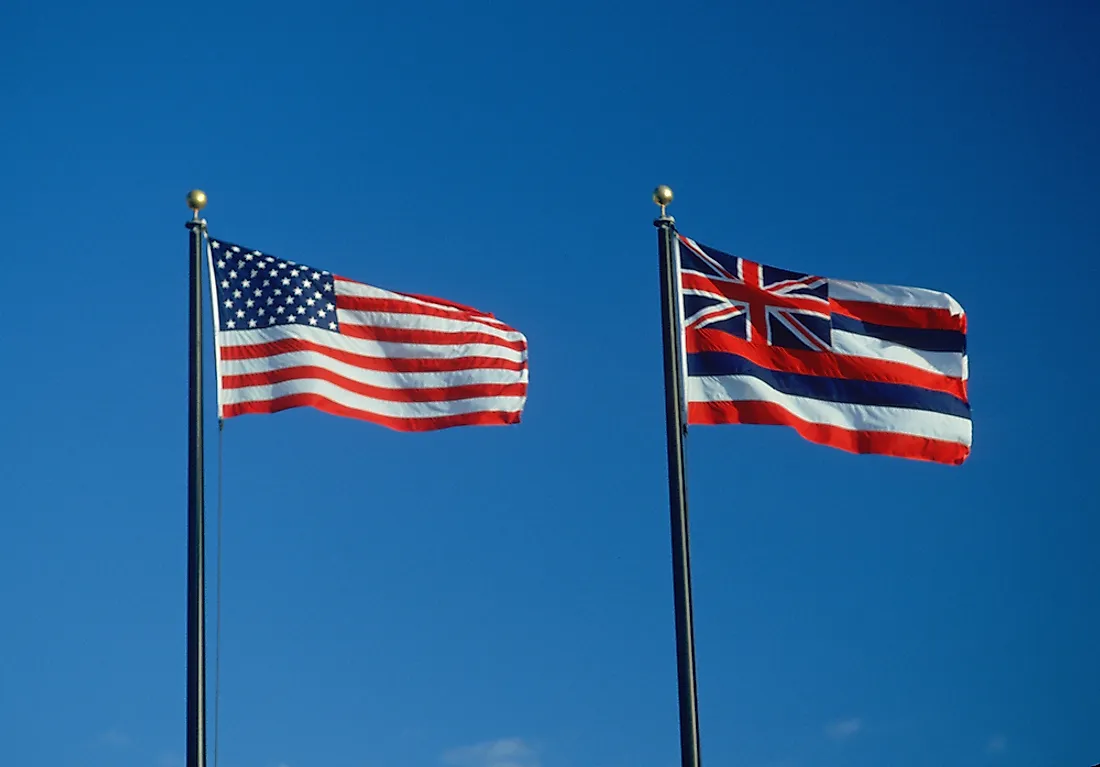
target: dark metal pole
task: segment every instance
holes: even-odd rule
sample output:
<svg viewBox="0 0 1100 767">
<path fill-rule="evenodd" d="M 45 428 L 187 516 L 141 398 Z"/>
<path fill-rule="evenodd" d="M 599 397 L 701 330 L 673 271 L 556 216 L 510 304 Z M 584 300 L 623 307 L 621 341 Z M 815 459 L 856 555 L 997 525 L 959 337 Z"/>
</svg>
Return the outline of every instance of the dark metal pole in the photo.
<svg viewBox="0 0 1100 767">
<path fill-rule="evenodd" d="M 187 728 L 186 767 L 206 767 L 205 714 L 204 527 L 203 414 L 202 388 L 203 384 L 202 305 L 202 238 L 206 222 L 199 218 L 199 211 L 206 203 L 206 195 L 197 190 L 188 194 L 188 202 L 193 211 L 193 219 L 186 224 L 190 237 L 189 347 L 188 468 L 187 669 L 186 724 Z"/>
<path fill-rule="evenodd" d="M 684 420 L 681 368 L 679 293 L 676 281 L 678 271 L 673 261 L 676 235 L 673 218 L 665 214 L 665 206 L 673 199 L 669 187 L 658 187 L 653 200 L 661 205 L 662 215 L 654 223 L 658 230 L 658 247 L 660 262 L 661 298 L 666 406 L 666 423 L 676 642 L 681 754 L 681 767 L 700 767 L 700 753 L 691 590 L 688 517 L 683 440 Z"/>
</svg>

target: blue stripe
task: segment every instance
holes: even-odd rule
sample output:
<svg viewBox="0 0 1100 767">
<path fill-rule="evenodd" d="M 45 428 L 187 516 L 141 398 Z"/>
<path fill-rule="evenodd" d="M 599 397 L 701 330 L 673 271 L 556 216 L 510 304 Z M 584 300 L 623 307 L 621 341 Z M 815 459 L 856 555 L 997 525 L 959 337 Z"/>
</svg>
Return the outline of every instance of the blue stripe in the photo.
<svg viewBox="0 0 1100 767">
<path fill-rule="evenodd" d="M 908 347 L 914 349 L 932 352 L 945 352 L 966 353 L 966 335 L 958 331 L 935 329 L 905 328 L 864 322 L 834 313 L 832 317 L 833 329 L 876 338 Z"/>
<path fill-rule="evenodd" d="M 917 386 L 867 381 L 850 380 L 774 371 L 760 366 L 738 355 L 718 352 L 702 352 L 687 355 L 688 375 L 692 377 L 746 375 L 760 379 L 776 390 L 794 396 L 806 397 L 828 402 L 847 403 L 861 405 L 901 407 L 970 418 L 970 408 L 966 402 L 948 393 L 928 390 Z"/>
</svg>

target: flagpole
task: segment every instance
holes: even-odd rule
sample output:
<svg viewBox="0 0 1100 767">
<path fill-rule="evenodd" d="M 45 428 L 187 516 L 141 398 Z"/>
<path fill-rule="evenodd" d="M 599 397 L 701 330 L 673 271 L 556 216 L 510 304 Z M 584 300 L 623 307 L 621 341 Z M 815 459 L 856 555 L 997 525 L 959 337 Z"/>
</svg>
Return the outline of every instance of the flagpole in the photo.
<svg viewBox="0 0 1100 767">
<path fill-rule="evenodd" d="M 685 426 L 683 381 L 681 377 L 681 320 L 679 308 L 679 290 L 676 282 L 677 268 L 673 261 L 676 235 L 673 218 L 666 213 L 666 207 L 673 199 L 672 189 L 662 184 L 653 192 L 653 201 L 661 207 L 661 216 L 653 222 L 658 230 L 658 248 L 660 264 L 661 308 L 666 406 L 666 426 L 673 575 L 681 756 L 681 767 L 700 767 L 700 752 L 691 590 L 688 517 L 683 440 Z"/>
<path fill-rule="evenodd" d="M 190 248 L 189 336 L 188 481 L 188 513 L 187 622 L 186 767 L 206 767 L 205 712 L 204 521 L 203 419 L 202 270 L 202 238 L 207 224 L 198 214 L 207 203 L 206 195 L 200 190 L 192 190 L 186 198 L 193 215 L 186 225 L 189 230 Z"/>
</svg>

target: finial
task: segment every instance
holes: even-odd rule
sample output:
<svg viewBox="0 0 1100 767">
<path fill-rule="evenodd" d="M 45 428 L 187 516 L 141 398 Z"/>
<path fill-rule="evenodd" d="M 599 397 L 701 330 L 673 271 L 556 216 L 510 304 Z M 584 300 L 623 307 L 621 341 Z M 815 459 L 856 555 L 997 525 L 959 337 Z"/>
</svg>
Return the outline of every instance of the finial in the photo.
<svg viewBox="0 0 1100 767">
<path fill-rule="evenodd" d="M 194 189 L 187 194 L 187 202 L 188 206 L 193 212 L 193 218 L 197 220 L 199 216 L 199 212 L 207 203 L 207 196 L 202 190 Z"/>
<path fill-rule="evenodd" d="M 661 217 L 666 218 L 666 206 L 672 202 L 673 198 L 673 191 L 668 185 L 658 185 L 654 191 L 652 196 L 653 202 L 661 207 Z"/>
</svg>

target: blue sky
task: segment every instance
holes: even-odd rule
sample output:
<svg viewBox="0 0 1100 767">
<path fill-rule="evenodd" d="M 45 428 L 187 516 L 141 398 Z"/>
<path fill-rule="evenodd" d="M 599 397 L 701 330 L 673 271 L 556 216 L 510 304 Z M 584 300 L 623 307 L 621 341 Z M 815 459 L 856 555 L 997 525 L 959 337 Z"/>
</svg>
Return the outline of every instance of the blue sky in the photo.
<svg viewBox="0 0 1100 767">
<path fill-rule="evenodd" d="M 184 751 L 187 189 L 206 189 L 211 234 L 395 290 L 438 295 L 490 311 L 529 336 L 531 391 L 521 426 L 408 435 L 304 410 L 230 420 L 225 435 L 221 767 L 671 767 L 679 763 L 656 255 L 651 188 L 670 183 L 680 230 L 712 247 L 798 271 L 948 290 L 968 311 L 975 452 L 962 468 L 850 455 L 811 444 L 780 427 L 694 428 L 687 443 L 703 763 L 752 767 L 1086 766 L 1100 762 L 1096 446 L 1088 302 L 1062 289 L 1094 281 L 1100 237 L 1097 141 L 1100 9 L 1085 2 L 767 3 L 424 3 L 33 4 L 25 0 L 0 10 L 0 151 L 5 249 L 5 425 L 0 435 L 5 553 L 0 559 L 0 710 L 7 762 L 25 767 L 179 767 Z M 213 371 L 209 371 L 210 530 L 214 529 Z"/>
</svg>

